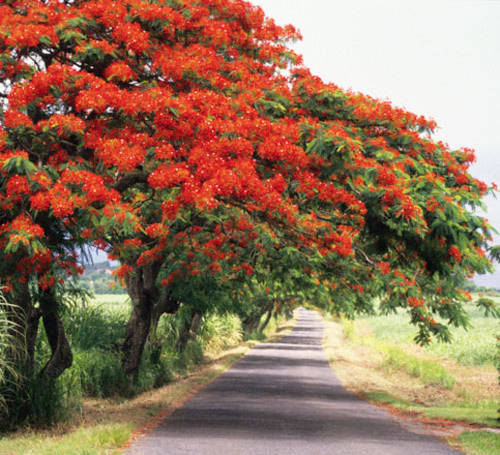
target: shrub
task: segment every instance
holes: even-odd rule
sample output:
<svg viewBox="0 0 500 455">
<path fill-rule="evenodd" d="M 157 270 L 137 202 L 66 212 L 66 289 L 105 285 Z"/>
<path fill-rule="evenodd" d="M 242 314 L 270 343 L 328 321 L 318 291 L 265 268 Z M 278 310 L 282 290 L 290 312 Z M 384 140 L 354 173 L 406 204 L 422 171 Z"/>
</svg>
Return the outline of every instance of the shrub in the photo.
<svg viewBox="0 0 500 455">
<path fill-rule="evenodd" d="M 238 316 L 230 313 L 220 314 L 214 314 L 205 316 L 202 320 L 199 333 L 197 338 L 201 344 L 203 350 L 208 354 L 215 354 L 226 347 L 235 345 L 242 341 L 243 336 L 241 319 Z"/>
<path fill-rule="evenodd" d="M 73 349 L 78 350 L 87 350 L 95 348 L 104 348 L 102 349 L 117 347 L 122 341 L 124 337 L 127 320 L 131 309 L 127 306 L 113 307 L 111 311 L 104 305 L 93 305 L 91 306 L 72 306 L 68 308 L 64 315 L 63 319 L 67 334 Z"/>
<path fill-rule="evenodd" d="M 0 429 L 5 428 L 12 419 L 12 407 L 15 403 L 19 385 L 23 378 L 17 360 L 22 360 L 17 358 L 16 352 L 22 353 L 22 346 L 14 346 L 18 339 L 15 335 L 15 330 L 20 330 L 13 321 L 9 320 L 8 313 L 13 310 L 14 305 L 8 303 L 0 291 Z"/>
</svg>

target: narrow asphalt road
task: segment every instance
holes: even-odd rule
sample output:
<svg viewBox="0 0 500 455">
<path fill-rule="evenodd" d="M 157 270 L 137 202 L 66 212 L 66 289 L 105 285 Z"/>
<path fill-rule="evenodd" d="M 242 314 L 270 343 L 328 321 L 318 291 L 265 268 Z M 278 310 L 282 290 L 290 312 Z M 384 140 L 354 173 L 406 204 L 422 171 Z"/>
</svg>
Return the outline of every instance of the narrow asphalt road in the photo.
<svg viewBox="0 0 500 455">
<path fill-rule="evenodd" d="M 298 322 L 294 330 L 279 342 L 262 344 L 253 349 L 230 369 L 187 402 L 147 436 L 135 443 L 127 453 L 133 455 L 287 455 L 301 454 L 322 455 L 346 455 L 357 454 L 380 455 L 454 455 L 460 454 L 435 437 L 412 433 L 400 426 L 389 413 L 366 402 L 344 389 L 329 365 L 321 344 L 325 326 L 314 312 L 301 309 Z"/>
</svg>

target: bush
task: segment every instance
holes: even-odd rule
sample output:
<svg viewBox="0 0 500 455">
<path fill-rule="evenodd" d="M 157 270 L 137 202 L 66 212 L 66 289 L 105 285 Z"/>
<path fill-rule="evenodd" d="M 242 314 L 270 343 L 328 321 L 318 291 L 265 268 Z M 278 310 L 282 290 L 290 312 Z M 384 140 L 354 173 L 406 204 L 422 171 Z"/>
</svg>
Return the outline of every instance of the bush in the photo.
<svg viewBox="0 0 500 455">
<path fill-rule="evenodd" d="M 30 424 L 36 426 L 49 426 L 65 419 L 77 404 L 72 392 L 72 388 L 60 378 L 56 380 L 37 374 L 27 378 L 23 385 L 24 393 L 26 397 L 26 416 L 25 420 Z"/>
<path fill-rule="evenodd" d="M 227 313 L 222 315 L 216 314 L 206 315 L 202 320 L 198 336 L 197 338 L 201 344 L 202 350 L 209 354 L 216 354 L 226 347 L 235 345 L 241 342 L 243 338 L 242 324 L 240 318 L 236 315 Z"/>
<path fill-rule="evenodd" d="M 110 310 L 104 305 L 94 305 L 90 306 L 73 306 L 67 309 L 64 315 L 63 320 L 68 338 L 74 350 L 87 350 L 95 348 L 109 349 L 118 347 L 123 340 L 125 333 L 125 329 L 130 312 L 130 309 L 126 306 L 114 307 Z"/>
<path fill-rule="evenodd" d="M 74 387 L 72 388 L 74 396 L 84 396 L 104 398 L 119 395 L 128 395 L 129 391 L 127 376 L 123 373 L 118 356 L 98 348 L 94 348 L 84 351 L 75 351 L 73 365 L 70 370 L 65 375 L 65 379 Z"/>
<path fill-rule="evenodd" d="M 72 388 L 69 383 L 62 378 L 55 380 L 39 373 L 30 373 L 20 370 L 15 387 L 10 384 L 4 384 L 0 391 L 6 401 L 0 420 L 0 431 L 11 430 L 17 426 L 24 423 L 38 427 L 46 427 L 65 419 L 77 405 Z"/>
</svg>

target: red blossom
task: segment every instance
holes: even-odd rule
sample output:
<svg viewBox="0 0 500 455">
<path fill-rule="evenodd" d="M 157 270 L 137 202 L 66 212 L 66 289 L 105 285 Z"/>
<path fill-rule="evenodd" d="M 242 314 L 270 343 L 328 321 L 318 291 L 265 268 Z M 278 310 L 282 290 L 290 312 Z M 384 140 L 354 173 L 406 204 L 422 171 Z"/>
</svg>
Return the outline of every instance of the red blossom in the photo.
<svg viewBox="0 0 500 455">
<path fill-rule="evenodd" d="M 449 248 L 448 253 L 450 256 L 454 258 L 457 262 L 461 262 L 462 258 L 462 257 L 461 253 L 457 247 L 453 245 Z"/>
</svg>

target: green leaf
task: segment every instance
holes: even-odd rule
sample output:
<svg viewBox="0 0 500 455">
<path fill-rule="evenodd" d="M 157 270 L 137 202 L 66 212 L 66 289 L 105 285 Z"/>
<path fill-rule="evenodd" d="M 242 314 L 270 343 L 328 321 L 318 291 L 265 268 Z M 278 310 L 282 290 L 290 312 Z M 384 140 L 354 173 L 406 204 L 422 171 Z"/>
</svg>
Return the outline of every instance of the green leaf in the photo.
<svg viewBox="0 0 500 455">
<path fill-rule="evenodd" d="M 3 170 L 10 173 L 29 175 L 37 171 L 39 169 L 28 159 L 18 156 L 9 159 L 4 163 Z"/>
<path fill-rule="evenodd" d="M 52 45 L 51 37 L 44 35 L 42 36 L 41 36 L 39 40 L 40 44 L 42 44 L 48 46 Z"/>
</svg>

